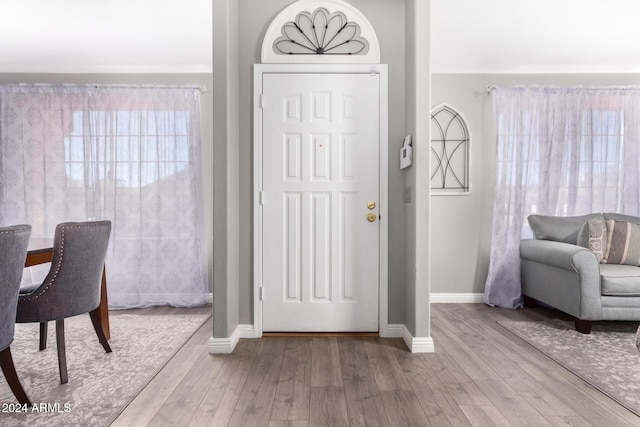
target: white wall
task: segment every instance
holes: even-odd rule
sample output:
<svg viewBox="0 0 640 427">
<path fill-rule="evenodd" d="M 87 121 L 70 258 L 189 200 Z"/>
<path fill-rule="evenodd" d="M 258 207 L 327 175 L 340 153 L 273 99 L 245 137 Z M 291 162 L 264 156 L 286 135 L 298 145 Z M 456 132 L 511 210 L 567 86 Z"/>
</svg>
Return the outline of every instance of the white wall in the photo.
<svg viewBox="0 0 640 427">
<path fill-rule="evenodd" d="M 239 260 L 239 202 L 238 173 L 239 157 L 238 142 L 238 80 L 237 3 L 233 0 L 214 0 L 213 31 L 213 70 L 214 80 L 213 91 L 214 95 L 213 116 L 213 180 L 212 184 L 213 194 L 213 311 L 213 338 L 228 338 L 237 327 L 239 320 L 239 287 L 238 282 Z"/>
<path fill-rule="evenodd" d="M 444 293 L 477 294 L 483 292 L 488 269 L 491 235 L 493 204 L 495 159 L 495 130 L 493 120 L 493 109 L 491 96 L 486 91 L 486 86 L 545 85 L 565 86 L 594 85 L 640 85 L 640 74 L 432 74 L 432 106 L 446 103 L 455 108 L 465 116 L 471 133 L 471 194 L 464 196 L 431 196 L 432 230 L 432 252 L 431 293 Z"/>
<path fill-rule="evenodd" d="M 430 23 L 430 1 L 418 0 L 406 0 L 405 32 L 407 53 L 406 58 L 406 114 L 405 119 L 406 133 L 413 135 L 413 166 L 403 171 L 405 202 L 405 243 L 407 276 L 405 325 L 412 337 L 430 337 L 430 331 L 430 213 L 429 183 L 430 159 L 430 121 L 423 118 L 430 116 L 430 27 L 424 24 Z M 412 351 L 433 351 L 433 342 L 429 339 L 420 343 L 407 343 Z"/>
</svg>

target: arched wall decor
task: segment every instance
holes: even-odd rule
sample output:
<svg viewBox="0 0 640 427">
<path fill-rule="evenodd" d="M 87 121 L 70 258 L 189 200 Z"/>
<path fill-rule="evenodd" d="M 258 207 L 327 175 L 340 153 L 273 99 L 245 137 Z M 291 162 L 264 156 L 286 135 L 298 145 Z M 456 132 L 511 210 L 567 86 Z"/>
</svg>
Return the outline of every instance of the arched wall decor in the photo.
<svg viewBox="0 0 640 427">
<path fill-rule="evenodd" d="M 380 63 L 380 49 L 377 35 L 368 19 L 356 8 L 342 0 L 299 0 L 282 10 L 272 21 L 263 40 L 261 58 L 262 63 Z"/>
<path fill-rule="evenodd" d="M 466 119 L 454 108 L 445 104 L 441 104 L 433 109 L 431 113 L 431 195 L 458 195 L 470 193 L 470 132 L 468 128 Z"/>
</svg>

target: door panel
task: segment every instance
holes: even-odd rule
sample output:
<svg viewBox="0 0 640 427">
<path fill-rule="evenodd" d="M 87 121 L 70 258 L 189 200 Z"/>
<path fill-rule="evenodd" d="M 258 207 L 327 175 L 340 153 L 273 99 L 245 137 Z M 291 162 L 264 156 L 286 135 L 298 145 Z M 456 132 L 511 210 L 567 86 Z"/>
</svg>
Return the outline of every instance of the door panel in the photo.
<svg viewBox="0 0 640 427">
<path fill-rule="evenodd" d="M 263 74 L 263 81 L 263 215 L 263 331 L 378 331 L 379 261 L 380 233 L 378 207 L 367 208 L 369 201 L 379 204 L 380 120 L 379 75 L 373 74 Z M 374 214 L 372 223 L 367 218 L 368 214 Z"/>
</svg>

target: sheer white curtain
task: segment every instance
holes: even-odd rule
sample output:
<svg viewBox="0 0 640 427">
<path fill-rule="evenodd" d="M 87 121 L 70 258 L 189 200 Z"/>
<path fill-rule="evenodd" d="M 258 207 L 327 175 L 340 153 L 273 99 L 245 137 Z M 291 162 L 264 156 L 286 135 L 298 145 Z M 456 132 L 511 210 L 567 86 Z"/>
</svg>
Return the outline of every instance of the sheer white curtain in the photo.
<svg viewBox="0 0 640 427">
<path fill-rule="evenodd" d="M 201 244 L 200 207 L 200 91 L 193 87 L 143 87 L 14 85 L 0 86 L 0 225 L 26 223 L 33 225 L 32 238 L 52 238 L 55 226 L 60 222 L 105 219 L 112 220 L 112 231 L 107 262 L 108 297 L 111 309 L 159 305 L 188 306 L 204 305 L 206 298 L 207 270 L 204 266 L 205 250 Z"/>
<path fill-rule="evenodd" d="M 521 238 L 532 237 L 526 218 L 533 213 L 548 215 L 569 216 L 600 212 L 615 212 L 640 215 L 640 87 L 611 88 L 601 87 L 564 88 L 544 87 L 516 87 L 494 89 L 493 96 L 497 135 L 496 164 L 496 179 L 490 264 L 484 299 L 487 304 L 516 309 L 520 306 L 520 277 L 519 244 Z"/>
</svg>

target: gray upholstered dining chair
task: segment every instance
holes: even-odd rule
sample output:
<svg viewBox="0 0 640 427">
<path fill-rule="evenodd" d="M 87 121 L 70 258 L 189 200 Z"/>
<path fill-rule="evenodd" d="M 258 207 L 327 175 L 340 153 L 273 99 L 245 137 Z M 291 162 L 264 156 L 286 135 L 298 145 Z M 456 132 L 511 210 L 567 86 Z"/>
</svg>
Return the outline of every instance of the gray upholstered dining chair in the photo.
<svg viewBox="0 0 640 427">
<path fill-rule="evenodd" d="M 7 227 L 0 227 L 0 365 L 9 386 L 15 396 L 21 404 L 32 405 L 19 380 L 13 361 L 10 346 L 14 339 L 17 302 L 31 230 L 31 225 L 16 225 Z"/>
<path fill-rule="evenodd" d="M 111 227 L 110 221 L 90 221 L 86 222 L 69 222 L 58 224 L 55 231 L 53 246 L 53 253 L 50 270 L 42 283 L 21 288 L 18 301 L 16 322 L 40 322 L 40 351 L 46 347 L 47 322 L 56 320 L 56 336 L 58 359 L 61 383 L 68 383 L 64 329 L 64 319 L 85 313 L 89 313 L 99 341 L 108 354 L 111 350 L 102 328 L 97 309 L 100 302 L 100 285 L 109 239 Z"/>
</svg>

